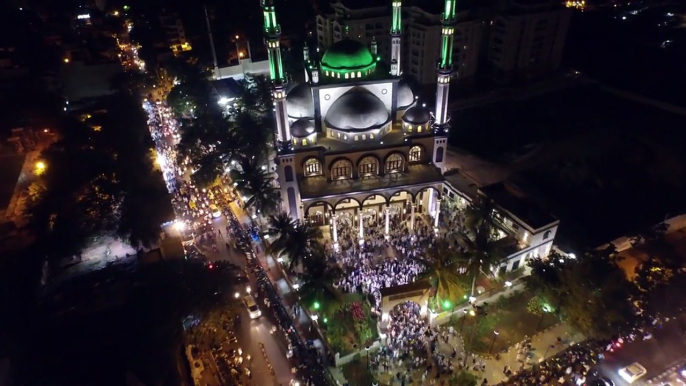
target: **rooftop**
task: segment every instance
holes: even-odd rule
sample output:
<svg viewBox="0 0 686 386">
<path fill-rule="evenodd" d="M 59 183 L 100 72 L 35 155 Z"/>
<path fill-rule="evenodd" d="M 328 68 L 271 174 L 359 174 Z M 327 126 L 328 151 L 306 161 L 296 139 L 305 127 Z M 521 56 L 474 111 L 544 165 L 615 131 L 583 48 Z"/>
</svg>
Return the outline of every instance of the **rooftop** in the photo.
<svg viewBox="0 0 686 386">
<path fill-rule="evenodd" d="M 507 181 L 493 184 L 480 188 L 479 191 L 489 198 L 493 200 L 496 205 L 509 212 L 525 223 L 534 230 L 542 228 L 559 220 L 545 211 L 536 203 L 528 197 L 516 186 L 512 183 Z"/>
<path fill-rule="evenodd" d="M 373 191 L 408 186 L 406 187 L 428 184 L 442 181 L 443 178 L 438 170 L 432 165 L 409 165 L 406 173 L 396 173 L 379 176 L 345 180 L 329 181 L 323 176 L 306 178 L 299 181 L 301 198 L 304 200 L 362 192 L 369 192 Z"/>
<path fill-rule="evenodd" d="M 387 134 L 379 140 L 362 141 L 358 143 L 349 143 L 330 138 L 325 135 L 320 133 L 318 140 L 318 146 L 324 147 L 327 153 L 346 152 L 354 152 L 360 150 L 369 150 L 401 145 L 411 146 L 411 139 L 405 137 L 398 125 L 391 132 Z"/>
</svg>

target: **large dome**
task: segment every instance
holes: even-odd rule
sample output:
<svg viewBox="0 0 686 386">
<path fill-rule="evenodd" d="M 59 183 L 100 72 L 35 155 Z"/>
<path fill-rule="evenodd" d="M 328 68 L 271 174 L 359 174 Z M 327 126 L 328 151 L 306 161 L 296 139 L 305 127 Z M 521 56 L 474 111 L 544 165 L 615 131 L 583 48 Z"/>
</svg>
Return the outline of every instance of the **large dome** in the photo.
<svg viewBox="0 0 686 386">
<path fill-rule="evenodd" d="M 289 117 L 297 119 L 300 118 L 314 118 L 314 103 L 312 95 L 311 86 L 307 83 L 302 83 L 293 88 L 287 95 L 286 100 L 287 112 Z"/>
<path fill-rule="evenodd" d="M 429 110 L 425 107 L 419 106 L 414 106 L 407 110 L 403 116 L 403 121 L 412 124 L 424 124 L 430 121 L 430 114 Z"/>
<path fill-rule="evenodd" d="M 398 89 L 397 104 L 398 108 L 407 108 L 415 102 L 415 97 L 414 93 L 408 83 L 403 79 L 401 79 L 398 84 Z"/>
<path fill-rule="evenodd" d="M 370 51 L 363 43 L 353 40 L 346 39 L 334 43 L 325 53 L 322 58 L 321 63 L 323 68 L 331 70 L 364 70 L 375 64 L 375 60 Z"/>
<path fill-rule="evenodd" d="M 329 109 L 326 115 L 325 121 L 327 126 L 343 130 L 364 130 L 380 126 L 388 122 L 390 118 L 389 112 L 383 102 L 373 94 L 365 90 L 357 89 L 353 89 L 336 100 Z"/>
<path fill-rule="evenodd" d="M 291 133 L 293 137 L 298 138 L 304 138 L 315 132 L 315 128 L 313 123 L 309 119 L 302 118 L 292 123 L 290 126 Z"/>
</svg>

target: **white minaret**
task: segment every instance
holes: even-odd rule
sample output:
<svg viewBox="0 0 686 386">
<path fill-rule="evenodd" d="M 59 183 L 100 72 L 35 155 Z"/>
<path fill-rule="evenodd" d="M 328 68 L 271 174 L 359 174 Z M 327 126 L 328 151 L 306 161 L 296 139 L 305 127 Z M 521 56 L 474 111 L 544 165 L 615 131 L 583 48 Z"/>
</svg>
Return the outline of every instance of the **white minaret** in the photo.
<svg viewBox="0 0 686 386">
<path fill-rule="evenodd" d="M 264 17 L 264 25 L 265 43 L 267 47 L 270 70 L 270 74 L 272 82 L 272 90 L 275 106 L 276 133 L 279 150 L 284 151 L 292 148 L 288 118 L 285 100 L 286 98 L 285 78 L 281 59 L 280 42 L 280 35 L 281 31 L 280 26 L 277 22 L 275 8 L 272 0 L 261 0 Z"/>
<path fill-rule="evenodd" d="M 372 39 L 371 46 L 371 50 L 370 50 L 373 56 L 376 58 L 378 54 L 378 47 L 377 42 L 374 35 L 374 37 Z"/>
<path fill-rule="evenodd" d="M 401 50 L 402 28 L 402 7 L 401 0 L 393 0 L 392 5 L 392 15 L 391 38 L 391 76 L 400 76 L 402 72 L 401 69 Z"/>
<path fill-rule="evenodd" d="M 454 27 L 456 20 L 456 8 L 455 0 L 445 0 L 445 5 L 441 20 L 442 32 L 442 39 L 440 59 L 437 64 L 437 76 L 436 107 L 434 125 L 441 128 L 448 122 L 448 118 L 447 109 L 448 105 L 450 81 L 452 70 L 453 43 L 454 39 Z"/>
</svg>

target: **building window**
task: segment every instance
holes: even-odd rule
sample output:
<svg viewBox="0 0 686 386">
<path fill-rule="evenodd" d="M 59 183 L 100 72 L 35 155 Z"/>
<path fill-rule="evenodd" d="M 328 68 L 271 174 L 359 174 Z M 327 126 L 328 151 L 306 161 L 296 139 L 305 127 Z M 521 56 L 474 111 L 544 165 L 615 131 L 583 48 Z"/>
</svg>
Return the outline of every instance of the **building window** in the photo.
<svg viewBox="0 0 686 386">
<path fill-rule="evenodd" d="M 389 156 L 386 161 L 385 166 L 386 173 L 402 172 L 403 166 L 404 161 L 402 156 L 398 153 L 394 153 Z"/>
<path fill-rule="evenodd" d="M 443 162 L 444 150 L 445 149 L 441 146 L 439 146 L 436 151 L 435 162 L 438 163 Z"/>
<path fill-rule="evenodd" d="M 308 143 L 307 139 L 302 139 L 302 144 L 303 146 L 307 146 L 308 144 Z"/>
<path fill-rule="evenodd" d="M 548 230 L 546 231 L 545 231 L 543 236 L 543 240 L 545 240 L 549 238 L 551 234 L 551 232 L 552 231 Z"/>
<path fill-rule="evenodd" d="M 352 165 L 350 161 L 346 160 L 339 160 L 334 163 L 331 169 L 331 179 L 336 180 L 347 179 L 352 178 Z"/>
<path fill-rule="evenodd" d="M 304 173 L 306 177 L 314 176 L 318 176 L 322 174 L 322 170 L 321 163 L 318 159 L 312 158 L 305 162 Z"/>
<path fill-rule="evenodd" d="M 360 78 L 362 76 L 360 71 L 357 72 L 357 77 Z"/>
<path fill-rule="evenodd" d="M 289 165 L 284 168 L 284 173 L 285 181 L 288 182 L 292 182 L 294 178 L 293 177 L 293 168 Z"/>
<path fill-rule="evenodd" d="M 374 175 L 374 176 L 378 174 L 378 162 L 376 158 L 369 156 L 362 159 L 359 164 L 359 176 L 367 176 Z"/>
<path fill-rule="evenodd" d="M 417 127 L 417 132 L 422 132 L 422 127 L 423 126 L 419 125 Z"/>
<path fill-rule="evenodd" d="M 422 152 L 422 150 L 420 146 L 414 146 L 410 149 L 409 154 L 409 161 L 412 162 L 417 162 L 421 160 Z"/>
<path fill-rule="evenodd" d="M 359 140 L 359 136 L 357 135 L 355 135 L 354 138 L 355 141 L 358 141 Z"/>
<path fill-rule="evenodd" d="M 412 125 L 408 125 L 407 128 L 408 132 L 412 132 L 413 128 L 413 127 Z"/>
<path fill-rule="evenodd" d="M 362 140 L 366 140 L 366 134 L 363 134 L 362 136 Z"/>
<path fill-rule="evenodd" d="M 370 134 L 370 139 L 374 139 L 374 137 L 375 139 L 374 134 Z"/>
</svg>

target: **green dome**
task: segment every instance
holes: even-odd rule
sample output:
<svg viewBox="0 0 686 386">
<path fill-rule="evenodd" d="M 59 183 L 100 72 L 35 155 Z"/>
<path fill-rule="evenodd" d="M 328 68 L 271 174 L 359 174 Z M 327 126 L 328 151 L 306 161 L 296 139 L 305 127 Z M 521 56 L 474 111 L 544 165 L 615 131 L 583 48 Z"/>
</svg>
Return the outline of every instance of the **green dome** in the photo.
<svg viewBox="0 0 686 386">
<path fill-rule="evenodd" d="M 321 61 L 322 69 L 335 71 L 366 70 L 370 69 L 375 66 L 376 62 L 370 51 L 363 43 L 352 40 L 342 40 L 333 44 L 325 53 Z"/>
</svg>

